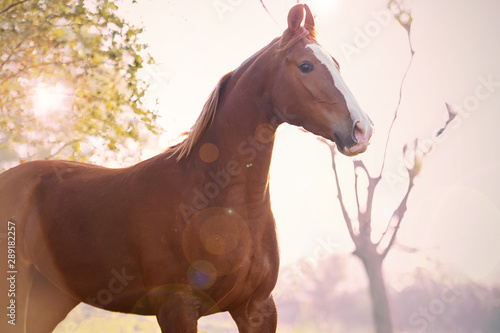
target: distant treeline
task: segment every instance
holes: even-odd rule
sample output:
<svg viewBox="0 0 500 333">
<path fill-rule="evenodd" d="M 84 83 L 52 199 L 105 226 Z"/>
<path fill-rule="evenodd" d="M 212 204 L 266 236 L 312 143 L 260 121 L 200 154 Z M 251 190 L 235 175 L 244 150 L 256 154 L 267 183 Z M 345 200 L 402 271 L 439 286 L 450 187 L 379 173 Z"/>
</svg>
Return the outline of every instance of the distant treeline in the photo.
<svg viewBox="0 0 500 333">
<path fill-rule="evenodd" d="M 438 272 L 427 272 L 419 269 L 413 277 L 413 281 L 401 290 L 397 291 L 388 286 L 396 332 L 463 333 L 489 333 L 500 332 L 500 287 L 483 285 Z M 344 270 L 346 262 L 349 258 L 335 256 L 321 262 L 318 266 L 307 270 L 295 268 L 283 271 L 283 278 L 276 291 L 280 322 L 280 332 L 365 332 L 371 332 L 373 326 L 368 292 L 366 286 L 354 291 L 347 291 L 342 287 L 349 278 Z M 301 267 L 308 267 L 308 263 L 304 262 Z"/>
</svg>

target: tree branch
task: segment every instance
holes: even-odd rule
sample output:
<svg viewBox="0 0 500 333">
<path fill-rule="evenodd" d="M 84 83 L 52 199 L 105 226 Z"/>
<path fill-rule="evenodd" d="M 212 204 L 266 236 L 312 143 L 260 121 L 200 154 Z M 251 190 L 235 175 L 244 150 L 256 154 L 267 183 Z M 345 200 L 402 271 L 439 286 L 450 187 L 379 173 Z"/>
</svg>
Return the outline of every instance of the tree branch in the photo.
<svg viewBox="0 0 500 333">
<path fill-rule="evenodd" d="M 448 114 L 448 118 L 444 126 L 438 131 L 437 136 L 441 135 L 448 126 L 455 118 L 458 114 L 458 111 L 454 110 L 452 106 L 449 104 L 445 102 L 445 105 L 447 109 Z"/>
<path fill-rule="evenodd" d="M 387 153 L 389 142 L 395 122 L 398 116 L 398 113 L 402 99 L 402 93 L 404 84 L 406 81 L 407 75 L 409 71 L 413 61 L 414 56 L 414 52 L 411 45 L 411 40 L 409 37 L 411 51 L 411 55 L 410 60 L 406 69 L 403 76 L 399 91 L 399 95 L 398 100 L 392 121 L 389 128 L 385 146 L 382 164 L 380 172 L 380 175 L 382 175 L 385 165 Z"/>
<path fill-rule="evenodd" d="M 267 13 L 278 27 L 281 28 L 280 24 L 277 21 L 270 12 L 265 4 L 263 0 L 260 0 L 260 2 L 262 6 Z"/>
<path fill-rule="evenodd" d="M 0 15 L 4 14 L 6 12 L 14 7 L 19 5 L 23 3 L 29 1 L 27 0 L 22 0 L 24 1 L 20 1 L 16 3 L 12 4 L 1 11 L 0 10 Z"/>
<path fill-rule="evenodd" d="M 355 171 L 356 169 L 362 169 L 366 174 L 368 181 L 367 194 L 366 205 L 366 209 L 364 213 L 358 208 L 358 213 L 360 220 L 360 224 L 363 220 L 363 223 L 371 223 L 371 219 L 373 200 L 375 191 L 378 184 L 381 179 L 381 176 L 376 177 L 372 177 L 363 161 L 359 160 L 353 161 Z M 356 180 L 356 187 L 355 189 L 356 193 L 356 197 L 358 197 L 357 178 Z M 357 177 L 357 172 L 355 172 L 356 176 Z"/>
<path fill-rule="evenodd" d="M 383 251 L 381 256 L 384 260 L 394 243 L 402 221 L 405 213 L 407 210 L 407 202 L 411 191 L 414 185 L 414 178 L 415 176 L 410 175 L 410 179 L 406 194 L 398 207 L 394 212 L 389 222 L 386 230 L 377 243 L 377 245 L 380 243 L 387 233 L 391 224 L 391 221 L 395 219 L 397 221 L 393 229 L 393 233 L 392 234 L 389 242 L 387 246 Z"/>
<path fill-rule="evenodd" d="M 386 231 L 382 235 L 377 245 L 380 244 L 383 239 L 387 234 L 392 221 L 396 219 L 396 224 L 393 229 L 393 233 L 388 244 L 386 248 L 382 253 L 382 258 L 386 258 L 385 257 L 394 243 L 397 234 L 402 220 L 407 209 L 407 202 L 411 191 L 414 185 L 414 181 L 420 172 L 423 160 L 428 152 L 423 152 L 419 155 L 418 148 L 418 139 L 415 139 L 413 148 L 411 149 L 414 154 L 412 166 L 406 166 L 409 176 L 409 181 L 407 190 L 405 195 L 397 208 L 394 212 L 389 221 Z M 403 149 L 403 153 L 406 161 L 408 149 L 408 145 L 405 145 Z"/>
<path fill-rule="evenodd" d="M 19 47 L 23 44 L 25 40 L 22 40 L 16 45 L 14 49 L 8 56 L 0 65 L 0 70 L 2 70 L 4 66 L 10 59 L 14 54 Z"/>
<path fill-rule="evenodd" d="M 61 151 L 67 147 L 76 143 L 80 141 L 82 141 L 78 139 L 74 139 L 65 143 L 53 153 L 46 156 L 42 158 L 47 160 L 52 158 L 58 155 Z"/>
<path fill-rule="evenodd" d="M 414 57 L 415 51 L 414 51 L 411 39 L 411 14 L 409 21 L 405 23 L 401 21 L 401 17 L 402 9 L 400 14 L 395 16 L 399 22 L 407 32 L 408 36 L 408 40 L 410 51 L 410 60 L 404 73 L 399 90 L 398 102 L 397 103 L 392 121 L 389 128 L 385 146 L 380 174 L 381 176 L 385 167 L 387 153 L 389 142 L 392 132 L 393 127 L 398 116 L 399 109 L 401 104 L 402 98 L 403 87 L 406 81 L 407 75 L 411 67 Z M 393 1 L 390 1 L 388 5 L 389 7 Z"/>
<path fill-rule="evenodd" d="M 339 201 L 345 222 L 351 238 L 356 245 L 357 243 L 357 236 L 354 232 L 351 219 L 348 213 L 343 200 L 342 192 L 340 186 L 338 174 L 335 161 L 336 147 L 335 143 L 330 143 L 323 141 L 329 146 L 331 153 L 332 162 L 332 166 L 334 173 Z"/>
<path fill-rule="evenodd" d="M 378 246 L 388 233 L 393 220 L 396 219 L 397 221 L 394 227 L 392 236 L 386 248 L 382 253 L 382 257 L 385 258 L 385 257 L 394 243 L 402 220 L 407 209 L 407 202 L 411 191 L 414 185 L 414 179 L 419 175 L 423 160 L 430 150 L 426 152 L 421 152 L 420 157 L 418 154 L 418 140 L 415 140 L 413 149 L 412 150 L 415 155 L 414 158 L 414 163 L 412 167 L 407 166 L 407 170 L 409 175 L 409 182 L 406 194 L 405 195 L 397 209 L 395 210 L 388 223 L 386 229 L 376 244 Z M 455 118 L 458 112 L 451 107 L 448 103 L 445 103 L 448 113 L 448 118 L 443 127 L 439 130 L 437 134 L 440 135 L 447 129 L 449 125 Z M 403 149 L 403 154 L 406 155 L 409 147 L 406 144 Z"/>
<path fill-rule="evenodd" d="M 356 171 L 356 161 L 353 161 L 355 167 L 354 167 L 355 183 L 355 195 L 357 207 L 358 215 L 359 217 L 361 214 L 361 208 L 360 206 L 358 184 L 359 184 L 358 179 L 359 177 L 357 172 Z"/>
</svg>

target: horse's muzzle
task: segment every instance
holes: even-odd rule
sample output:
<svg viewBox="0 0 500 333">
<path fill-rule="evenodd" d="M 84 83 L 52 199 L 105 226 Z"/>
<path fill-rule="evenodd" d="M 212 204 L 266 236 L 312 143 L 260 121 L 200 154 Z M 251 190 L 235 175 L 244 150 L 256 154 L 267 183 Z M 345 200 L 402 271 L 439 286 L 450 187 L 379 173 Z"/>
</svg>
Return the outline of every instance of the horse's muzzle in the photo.
<svg viewBox="0 0 500 333">
<path fill-rule="evenodd" d="M 357 121 L 354 126 L 352 135 L 353 137 L 354 145 L 349 148 L 345 147 L 342 152 L 344 154 L 347 156 L 354 156 L 361 153 L 365 152 L 369 144 L 370 139 L 373 133 L 373 126 L 369 123 L 363 125 L 361 121 Z"/>
</svg>

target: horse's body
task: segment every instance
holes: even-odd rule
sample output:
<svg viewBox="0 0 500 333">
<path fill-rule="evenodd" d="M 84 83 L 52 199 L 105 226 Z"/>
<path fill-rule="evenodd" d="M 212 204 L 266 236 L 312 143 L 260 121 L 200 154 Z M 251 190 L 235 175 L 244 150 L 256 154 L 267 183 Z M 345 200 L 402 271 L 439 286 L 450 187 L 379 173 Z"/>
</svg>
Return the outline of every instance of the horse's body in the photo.
<svg viewBox="0 0 500 333">
<path fill-rule="evenodd" d="M 337 142 L 340 150 L 349 156 L 365 151 L 372 130 L 368 117 L 363 114 L 341 80 L 333 60 L 323 52 L 314 40 L 314 22 L 307 6 L 299 5 L 290 10 L 288 28 L 285 33 L 245 62 L 235 71 L 223 77 L 208 100 L 200 117 L 186 141 L 157 156 L 129 168 L 114 169 L 63 161 L 36 161 L 23 164 L 0 174 L 0 222 L 7 237 L 1 239 L 1 253 L 11 253 L 11 261 L 7 262 L 7 254 L 0 262 L 9 279 L 2 279 L 1 305 L 11 315 L 3 318 L 0 327 L 2 332 L 50 332 L 74 306 L 82 302 L 113 311 L 157 316 L 162 332 L 196 332 L 198 317 L 221 311 L 229 311 L 241 332 L 274 332 L 276 328 L 276 309 L 271 294 L 277 279 L 279 260 L 274 219 L 270 207 L 268 176 L 276 127 L 284 121 L 301 126 L 316 134 Z M 306 13 L 305 25 L 301 26 L 305 9 Z"/>
</svg>

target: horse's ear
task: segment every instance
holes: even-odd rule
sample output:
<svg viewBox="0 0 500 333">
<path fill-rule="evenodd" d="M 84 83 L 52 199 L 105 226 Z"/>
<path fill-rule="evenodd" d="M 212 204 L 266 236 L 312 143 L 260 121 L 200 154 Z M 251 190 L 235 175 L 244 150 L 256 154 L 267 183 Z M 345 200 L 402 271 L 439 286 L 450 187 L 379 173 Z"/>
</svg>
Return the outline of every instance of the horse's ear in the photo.
<svg viewBox="0 0 500 333">
<path fill-rule="evenodd" d="M 310 9 L 306 3 L 304 6 L 306 12 L 306 16 L 304 26 L 310 33 L 314 33 L 315 21 Z"/>
<path fill-rule="evenodd" d="M 291 9 L 288 15 L 288 27 L 289 31 L 293 33 L 297 31 L 300 27 L 304 17 L 304 5 L 302 4 L 298 4 L 291 8 Z"/>
</svg>

